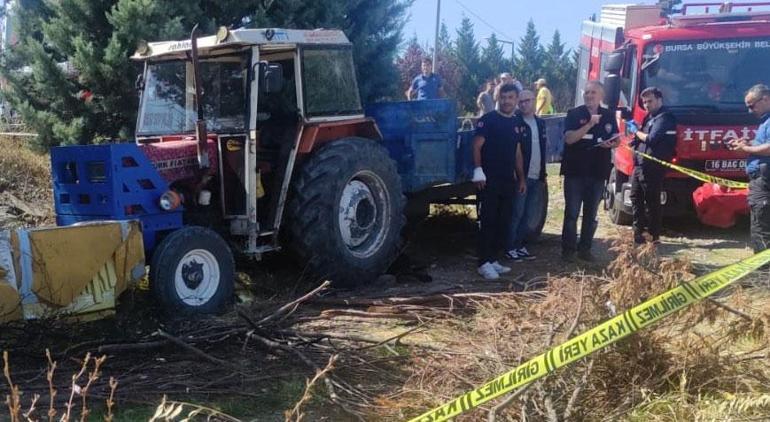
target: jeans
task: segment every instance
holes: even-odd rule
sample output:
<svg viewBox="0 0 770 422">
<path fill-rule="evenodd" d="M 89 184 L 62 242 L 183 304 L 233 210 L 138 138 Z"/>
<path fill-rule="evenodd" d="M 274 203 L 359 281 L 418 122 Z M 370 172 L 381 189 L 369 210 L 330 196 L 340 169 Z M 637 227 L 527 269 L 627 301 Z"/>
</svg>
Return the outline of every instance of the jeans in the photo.
<svg viewBox="0 0 770 422">
<path fill-rule="evenodd" d="M 499 259 L 507 240 L 507 235 L 510 231 L 510 226 L 514 199 L 512 195 L 494 188 L 490 189 L 489 185 L 481 192 L 480 221 L 481 223 L 479 241 L 479 266 L 487 262 L 493 262 Z"/>
<path fill-rule="evenodd" d="M 632 202 L 633 210 L 633 228 L 635 236 L 641 236 L 643 232 L 647 229 L 654 240 L 659 238 L 661 232 L 662 222 L 661 206 L 660 199 L 664 175 L 663 171 L 657 172 L 654 171 L 644 172 L 637 166 L 633 172 L 631 178 L 631 185 L 630 198 Z"/>
<path fill-rule="evenodd" d="M 529 223 L 533 215 L 541 209 L 544 200 L 540 186 L 541 182 L 537 179 L 527 178 L 526 183 L 526 191 L 523 195 L 516 192 L 511 223 L 511 228 L 507 250 L 518 249 L 524 246 L 526 240 L 530 233 L 530 228 Z"/>
<path fill-rule="evenodd" d="M 750 207 L 750 232 L 751 244 L 755 253 L 758 253 L 770 247 L 770 183 L 762 176 L 750 179 L 749 186 L 748 202 Z"/>
<path fill-rule="evenodd" d="M 562 232 L 562 248 L 564 252 L 587 251 L 591 249 L 593 238 L 598 225 L 596 218 L 598 209 L 605 187 L 605 180 L 596 178 L 586 177 L 564 176 L 565 211 Z M 577 219 L 582 206 L 583 212 L 580 240 L 578 244 L 577 237 Z"/>
</svg>

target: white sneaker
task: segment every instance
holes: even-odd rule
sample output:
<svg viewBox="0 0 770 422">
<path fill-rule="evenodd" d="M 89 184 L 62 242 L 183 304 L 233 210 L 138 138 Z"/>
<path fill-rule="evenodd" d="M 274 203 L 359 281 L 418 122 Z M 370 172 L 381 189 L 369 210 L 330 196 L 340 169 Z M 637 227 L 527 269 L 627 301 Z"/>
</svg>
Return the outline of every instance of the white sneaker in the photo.
<svg viewBox="0 0 770 422">
<path fill-rule="evenodd" d="M 523 247 L 515 251 L 519 259 L 529 260 L 533 260 L 537 257 L 529 252 L 526 248 L 527 247 Z"/>
<path fill-rule="evenodd" d="M 517 262 L 521 260 L 521 259 L 518 254 L 518 250 L 516 249 L 512 249 L 505 253 L 505 256 L 515 262 Z"/>
<path fill-rule="evenodd" d="M 489 262 L 487 262 L 482 265 L 478 267 L 477 272 L 486 280 L 495 280 L 499 278 L 499 274 L 496 270 L 493 264 Z"/>
<path fill-rule="evenodd" d="M 499 274 L 503 274 L 507 273 L 511 271 L 511 269 L 512 268 L 501 265 L 498 261 L 496 261 L 491 264 L 496 272 Z"/>
</svg>

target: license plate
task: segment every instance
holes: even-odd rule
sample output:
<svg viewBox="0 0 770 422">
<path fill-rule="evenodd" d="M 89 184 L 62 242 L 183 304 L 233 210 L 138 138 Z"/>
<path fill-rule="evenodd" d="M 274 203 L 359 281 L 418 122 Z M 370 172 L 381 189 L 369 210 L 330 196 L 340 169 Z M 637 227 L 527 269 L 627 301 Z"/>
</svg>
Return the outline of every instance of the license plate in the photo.
<svg viewBox="0 0 770 422">
<path fill-rule="evenodd" d="M 734 159 L 730 160 L 705 160 L 705 171 L 726 172 L 744 172 L 746 167 L 746 159 Z"/>
</svg>

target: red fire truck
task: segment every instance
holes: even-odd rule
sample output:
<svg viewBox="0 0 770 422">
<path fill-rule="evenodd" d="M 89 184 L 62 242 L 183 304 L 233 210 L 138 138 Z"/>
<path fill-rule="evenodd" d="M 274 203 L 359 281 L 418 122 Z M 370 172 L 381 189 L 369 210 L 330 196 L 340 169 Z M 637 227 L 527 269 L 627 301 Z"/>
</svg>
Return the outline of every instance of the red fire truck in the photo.
<svg viewBox="0 0 770 422">
<path fill-rule="evenodd" d="M 736 180 L 745 180 L 746 155 L 726 150 L 724 141 L 732 138 L 753 136 L 759 121 L 745 109 L 744 92 L 754 84 L 770 82 L 770 2 L 748 3 L 693 3 L 684 5 L 680 13 L 662 19 L 660 7 L 647 5 L 611 5 L 603 7 L 600 18 L 583 22 L 579 64 L 577 104 L 582 102 L 580 91 L 587 81 L 597 79 L 605 81 L 605 103 L 617 111 L 621 132 L 625 133 L 625 120 L 632 118 L 639 124 L 645 115 L 638 95 L 645 87 L 656 86 L 664 93 L 664 102 L 677 118 L 676 164 L 716 176 Z M 661 198 L 664 215 L 671 216 L 696 212 L 702 223 L 722 227 L 734 225 L 736 216 L 748 212 L 745 190 L 731 190 L 711 184 L 705 184 L 675 171 L 667 173 Z M 605 207 L 616 224 L 631 224 L 631 209 L 629 176 L 633 168 L 632 152 L 625 148 L 616 148 L 613 158 L 614 164 L 605 196 Z M 630 141 L 630 136 L 624 136 L 623 143 Z"/>
</svg>

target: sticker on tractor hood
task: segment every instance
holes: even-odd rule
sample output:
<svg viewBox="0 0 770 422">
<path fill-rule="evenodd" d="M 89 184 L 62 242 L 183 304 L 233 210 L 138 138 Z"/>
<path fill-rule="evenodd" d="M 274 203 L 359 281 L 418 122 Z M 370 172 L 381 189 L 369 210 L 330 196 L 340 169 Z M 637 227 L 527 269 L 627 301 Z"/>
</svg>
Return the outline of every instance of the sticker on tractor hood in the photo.
<svg viewBox="0 0 770 422">
<path fill-rule="evenodd" d="M 197 165 L 197 155 L 195 156 L 177 158 L 166 160 L 162 160 L 154 162 L 155 168 L 159 171 L 166 171 L 180 168 L 184 168 L 192 166 Z"/>
</svg>

